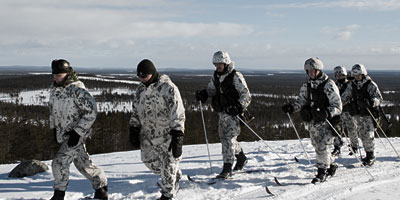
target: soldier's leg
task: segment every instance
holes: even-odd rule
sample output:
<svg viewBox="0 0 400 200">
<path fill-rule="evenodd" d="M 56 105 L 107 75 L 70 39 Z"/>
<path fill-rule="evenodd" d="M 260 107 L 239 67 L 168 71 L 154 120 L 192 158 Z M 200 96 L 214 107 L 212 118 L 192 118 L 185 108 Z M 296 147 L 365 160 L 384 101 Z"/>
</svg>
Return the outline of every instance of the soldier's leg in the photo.
<svg viewBox="0 0 400 200">
<path fill-rule="evenodd" d="M 171 198 L 176 197 L 176 195 L 179 189 L 179 179 L 181 178 L 182 174 L 181 170 L 179 169 L 179 165 L 181 158 L 174 158 L 171 152 L 168 151 L 168 146 L 163 145 L 159 151 L 160 153 L 160 160 L 162 164 L 160 168 L 161 180 L 161 192 L 163 196 Z"/>
<path fill-rule="evenodd" d="M 142 161 L 147 168 L 151 170 L 154 174 L 159 174 L 161 173 L 161 169 L 160 169 L 162 164 L 159 157 L 159 151 L 158 153 L 154 146 L 148 146 L 142 145 L 141 150 L 141 157 Z"/>
<path fill-rule="evenodd" d="M 56 155 L 53 159 L 52 164 L 52 171 L 54 178 L 54 185 L 53 187 L 55 190 L 66 191 L 69 181 L 69 169 L 70 165 L 72 162 L 73 158 L 73 154 L 70 148 L 69 149 L 67 143 L 63 143 L 60 148 Z"/>
<path fill-rule="evenodd" d="M 373 120 L 370 116 L 362 116 L 364 117 L 360 117 L 359 126 L 360 126 L 359 131 L 360 129 L 360 137 L 362 141 L 365 151 L 366 152 L 373 152 L 374 150 L 374 133 L 375 129 L 374 125 Z"/>
<path fill-rule="evenodd" d="M 220 113 L 218 130 L 220 139 L 221 140 L 222 150 L 223 159 L 224 163 L 228 163 L 233 164 L 235 158 L 235 154 L 237 154 L 241 151 L 241 147 L 238 141 L 237 142 L 237 137 L 240 133 L 240 123 L 238 119 L 226 114 L 221 114 Z"/>
<path fill-rule="evenodd" d="M 344 128 L 347 130 L 347 135 L 350 139 L 351 143 L 351 147 L 353 147 L 356 149 L 358 149 L 358 134 L 356 121 L 355 117 L 351 116 L 349 112 L 343 112 L 341 116 L 343 120 L 342 120 Z"/>
<path fill-rule="evenodd" d="M 75 148 L 75 152 L 74 161 L 73 159 L 74 164 L 80 173 L 86 177 L 91 183 L 93 188 L 96 189 L 103 188 L 101 187 L 107 186 L 107 179 L 102 169 L 94 165 L 91 160 L 84 144 L 79 144 L 79 146 Z"/>
<path fill-rule="evenodd" d="M 329 148 L 332 144 L 334 139 L 331 133 L 330 129 L 326 123 L 317 123 L 319 124 L 315 124 L 310 127 L 310 134 L 312 143 L 315 149 L 316 155 L 316 167 L 319 168 L 326 169 L 330 167 L 330 166 L 334 161 L 334 157 L 332 156 Z"/>
</svg>

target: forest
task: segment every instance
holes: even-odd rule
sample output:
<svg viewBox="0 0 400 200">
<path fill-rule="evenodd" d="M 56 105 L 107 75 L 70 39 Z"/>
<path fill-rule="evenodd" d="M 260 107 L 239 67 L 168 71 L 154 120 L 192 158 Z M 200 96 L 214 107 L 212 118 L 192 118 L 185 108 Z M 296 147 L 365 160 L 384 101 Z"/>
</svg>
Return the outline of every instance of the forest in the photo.
<svg viewBox="0 0 400 200">
<path fill-rule="evenodd" d="M 16 162 L 22 160 L 30 159 L 49 160 L 54 156 L 60 145 L 55 142 L 49 126 L 49 111 L 46 105 L 32 105 L 3 100 L 2 96 L 18 99 L 19 92 L 34 90 L 47 90 L 52 82 L 52 74 L 33 74 L 25 73 L 17 74 L 0 74 L 0 164 Z M 306 80 L 306 74 L 301 72 L 285 73 L 274 71 L 258 71 L 242 71 L 252 95 L 252 101 L 248 109 L 255 119 L 248 124 L 265 140 L 274 140 L 297 139 L 294 130 L 289 124 L 289 119 L 281 110 L 281 106 L 297 95 L 301 86 Z M 129 127 L 130 109 L 119 110 L 111 108 L 107 110 L 99 112 L 96 120 L 93 126 L 94 132 L 93 136 L 86 141 L 88 152 L 92 154 L 132 150 L 133 148 L 129 142 Z M 205 88 L 210 80 L 213 71 L 205 71 L 161 72 L 169 75 L 174 83 L 178 86 L 184 103 L 186 116 L 184 144 L 201 144 L 205 142 L 199 105 L 194 96 L 196 90 Z M 116 102 L 130 102 L 133 98 L 136 85 L 123 81 L 139 81 L 131 74 L 127 73 L 118 76 L 108 75 L 101 75 L 115 81 L 107 81 L 87 79 L 81 79 L 89 90 L 94 89 L 101 91 L 93 95 L 97 102 L 116 104 Z M 400 111 L 400 72 L 373 71 L 369 74 L 378 85 L 385 101 L 383 108 L 387 114 L 391 116 L 392 128 L 387 133 L 389 137 L 400 137 L 399 117 Z M 218 120 L 216 112 L 211 111 L 209 99 L 203 106 L 205 120 L 209 143 L 219 143 L 217 124 Z M 254 141 L 259 139 L 244 126 L 242 126 L 239 141 Z M 292 117 L 302 138 L 309 137 L 299 116 L 296 112 Z M 133 93 L 113 93 L 114 88 L 123 88 Z M 85 77 L 99 77 L 99 74 L 84 74 Z M 332 74 L 327 74 L 332 78 Z"/>
</svg>

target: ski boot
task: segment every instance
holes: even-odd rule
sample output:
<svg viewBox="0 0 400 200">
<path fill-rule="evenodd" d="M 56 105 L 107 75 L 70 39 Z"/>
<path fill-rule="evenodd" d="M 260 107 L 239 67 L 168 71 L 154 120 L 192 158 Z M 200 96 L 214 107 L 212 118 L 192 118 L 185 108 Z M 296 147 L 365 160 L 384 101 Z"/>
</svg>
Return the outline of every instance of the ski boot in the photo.
<svg viewBox="0 0 400 200">
<path fill-rule="evenodd" d="M 222 172 L 218 175 L 217 174 L 216 178 L 221 179 L 226 179 L 230 177 L 231 175 L 232 177 L 232 164 L 230 163 L 224 163 Z"/>
<path fill-rule="evenodd" d="M 353 152 L 356 153 L 358 152 L 358 147 L 354 147 L 353 145 L 353 147 L 349 146 L 349 152 L 350 150 L 349 155 L 353 155 Z M 352 152 L 352 150 L 353 150 L 353 151 Z"/>
<path fill-rule="evenodd" d="M 95 194 L 93 198 L 96 199 L 107 200 L 108 198 L 108 186 L 105 186 L 101 188 L 95 190 Z"/>
<path fill-rule="evenodd" d="M 331 154 L 333 155 L 331 156 L 339 156 L 341 152 L 340 147 L 341 146 L 336 146 L 335 144 L 334 149 Z"/>
<path fill-rule="evenodd" d="M 160 200 L 171 200 L 172 198 L 164 196 L 163 194 L 160 198 L 157 199 Z"/>
<path fill-rule="evenodd" d="M 329 166 L 331 167 L 327 169 L 327 175 L 332 176 L 334 176 L 338 167 L 339 166 L 335 163 L 333 163 Z"/>
<path fill-rule="evenodd" d="M 244 154 L 243 149 L 239 154 L 235 155 L 235 156 L 237 160 L 237 161 L 233 169 L 233 171 L 238 171 L 242 170 L 245 165 L 246 165 L 248 161 L 247 162 L 247 158 Z"/>
<path fill-rule="evenodd" d="M 315 178 L 313 179 L 312 179 L 311 183 L 315 184 L 319 182 L 324 182 L 326 180 L 327 174 L 327 170 L 323 168 L 318 168 L 318 172 Z"/>
<path fill-rule="evenodd" d="M 374 155 L 374 152 L 366 152 L 366 157 L 362 159 L 362 164 L 365 166 L 372 166 L 374 163 L 376 159 Z"/>
<path fill-rule="evenodd" d="M 53 197 L 49 200 L 64 200 L 65 192 L 66 191 L 55 190 L 54 193 Z"/>
</svg>

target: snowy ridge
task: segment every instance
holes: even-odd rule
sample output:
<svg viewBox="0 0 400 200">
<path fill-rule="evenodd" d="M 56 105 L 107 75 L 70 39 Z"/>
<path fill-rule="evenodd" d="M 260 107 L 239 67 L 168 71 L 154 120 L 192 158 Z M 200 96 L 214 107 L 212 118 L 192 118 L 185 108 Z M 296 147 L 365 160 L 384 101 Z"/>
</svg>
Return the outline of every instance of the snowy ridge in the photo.
<svg viewBox="0 0 400 200">
<path fill-rule="evenodd" d="M 180 190 L 176 199 L 180 200 L 185 199 L 285 199 L 304 199 L 308 200 L 321 199 L 350 199 L 354 200 L 375 199 L 400 199 L 400 193 L 398 189 L 400 185 L 400 162 L 385 139 L 375 139 L 377 161 L 368 169 L 374 177 L 373 181 L 364 168 L 358 166 L 357 161 L 353 156 L 349 156 L 347 148 L 343 147 L 341 157 L 336 160 L 339 165 L 336 175 L 328 179 L 325 183 L 314 185 L 310 183 L 313 176 L 313 168 L 308 164 L 298 140 L 274 141 L 266 141 L 285 161 L 281 160 L 276 154 L 270 151 L 263 142 L 240 142 L 249 160 L 246 170 L 261 170 L 253 173 L 238 173 L 234 175 L 232 180 L 219 181 L 212 185 L 193 183 L 184 176 L 180 182 Z M 92 159 L 95 164 L 103 168 L 109 180 L 110 199 L 155 199 L 160 196 L 159 189 L 156 183 L 160 181 L 159 176 L 153 174 L 141 163 L 139 151 L 130 151 L 105 154 L 93 155 Z M 0 166 L 0 199 L 49 199 L 52 195 L 53 178 L 50 170 L 44 173 L 20 179 L 11 179 L 6 176 L 17 164 L 9 164 Z M 222 170 L 221 144 L 210 144 L 210 149 L 213 174 L 210 174 L 206 145 L 188 145 L 184 146 L 183 160 L 180 165 L 183 173 L 199 180 L 208 180 Z M 93 196 L 93 191 L 89 182 L 71 165 L 70 183 L 66 195 L 66 199 L 76 199 Z M 314 164 L 315 153 L 309 139 L 302 139 L 306 149 Z M 396 148 L 400 146 L 400 138 L 389 138 Z M 283 186 L 278 186 L 274 181 L 275 176 Z M 268 194 L 265 190 L 266 185 L 274 195 Z M 51 161 L 44 161 L 47 165 L 51 166 Z M 294 157 L 299 159 L 298 163 L 294 162 Z"/>
</svg>

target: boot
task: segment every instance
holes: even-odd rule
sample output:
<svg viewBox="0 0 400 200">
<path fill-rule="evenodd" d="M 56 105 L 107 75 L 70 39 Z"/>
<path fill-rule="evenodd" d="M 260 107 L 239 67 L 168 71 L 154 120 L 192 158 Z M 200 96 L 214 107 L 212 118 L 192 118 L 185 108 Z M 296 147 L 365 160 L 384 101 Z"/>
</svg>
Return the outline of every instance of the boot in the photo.
<svg viewBox="0 0 400 200">
<path fill-rule="evenodd" d="M 222 179 L 226 179 L 232 175 L 232 164 L 230 163 L 224 163 L 222 172 L 218 175 L 217 176 L 216 178 Z"/>
<path fill-rule="evenodd" d="M 244 153 L 243 150 L 238 154 L 236 155 L 235 156 L 237 160 L 237 161 L 233 170 L 234 171 L 239 171 L 243 169 L 243 168 L 247 163 L 247 158 Z"/>
<path fill-rule="evenodd" d="M 334 176 L 338 167 L 339 166 L 335 163 L 333 163 L 329 166 L 331 167 L 327 169 L 327 175 L 332 176 Z"/>
<path fill-rule="evenodd" d="M 65 192 L 66 191 L 55 190 L 54 193 L 53 197 L 49 200 L 64 200 Z"/>
<path fill-rule="evenodd" d="M 107 200 L 108 198 L 108 186 L 105 186 L 101 188 L 95 190 L 95 194 L 93 198 L 96 199 Z"/>
<path fill-rule="evenodd" d="M 163 194 L 158 200 L 171 200 L 172 198 L 164 196 Z"/>
<path fill-rule="evenodd" d="M 339 156 L 341 152 L 340 147 L 341 146 L 336 146 L 335 144 L 334 149 L 331 154 L 333 155 L 331 156 Z"/>
<path fill-rule="evenodd" d="M 374 163 L 376 159 L 374 155 L 374 152 L 366 152 L 366 157 L 362 159 L 362 162 L 364 166 L 372 166 Z"/>
<path fill-rule="evenodd" d="M 326 180 L 327 174 L 326 172 L 327 170 L 323 168 L 318 168 L 318 172 L 316 176 L 312 181 L 311 183 L 315 184 L 319 182 L 324 182 Z"/>
<path fill-rule="evenodd" d="M 350 147 L 349 148 L 349 152 L 350 150 L 349 155 L 353 155 L 353 152 L 355 153 L 359 152 L 358 151 L 358 147 Z M 352 152 L 350 149 L 350 148 L 354 151 Z"/>
</svg>

